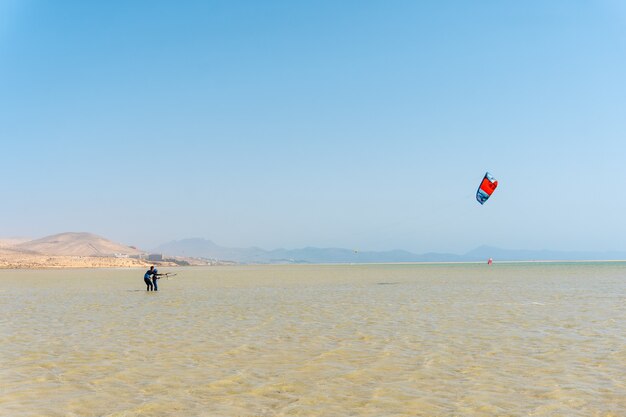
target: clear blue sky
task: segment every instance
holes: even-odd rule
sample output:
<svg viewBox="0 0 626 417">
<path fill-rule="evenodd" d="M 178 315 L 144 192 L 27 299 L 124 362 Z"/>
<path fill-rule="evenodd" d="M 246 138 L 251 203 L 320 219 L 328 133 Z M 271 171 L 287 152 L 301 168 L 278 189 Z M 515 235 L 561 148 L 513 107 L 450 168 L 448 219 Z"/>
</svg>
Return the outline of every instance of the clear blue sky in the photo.
<svg viewBox="0 0 626 417">
<path fill-rule="evenodd" d="M 626 250 L 626 8 L 621 1 L 324 1 L 306 2 L 270 1 L 104 2 L 0 0 L 0 236 L 40 236 L 67 231 L 90 231 L 121 242 L 149 248 L 173 239 L 204 236 L 221 245 L 275 247 L 330 246 L 374 250 L 402 248 L 416 252 L 443 251 L 462 253 L 484 244 L 516 249 Z M 486 170 L 500 181 L 499 189 L 483 207 L 474 200 L 475 190 Z"/>
</svg>

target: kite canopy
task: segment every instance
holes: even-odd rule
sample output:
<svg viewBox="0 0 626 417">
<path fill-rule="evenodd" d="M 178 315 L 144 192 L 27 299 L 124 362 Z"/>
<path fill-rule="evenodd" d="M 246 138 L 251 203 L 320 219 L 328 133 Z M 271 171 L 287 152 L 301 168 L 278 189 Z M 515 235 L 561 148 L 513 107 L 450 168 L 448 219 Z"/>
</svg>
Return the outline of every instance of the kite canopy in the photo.
<svg viewBox="0 0 626 417">
<path fill-rule="evenodd" d="M 498 181 L 492 176 L 487 172 L 484 177 L 477 191 L 476 196 L 477 201 L 482 205 L 488 200 L 491 195 L 498 185 Z"/>
</svg>

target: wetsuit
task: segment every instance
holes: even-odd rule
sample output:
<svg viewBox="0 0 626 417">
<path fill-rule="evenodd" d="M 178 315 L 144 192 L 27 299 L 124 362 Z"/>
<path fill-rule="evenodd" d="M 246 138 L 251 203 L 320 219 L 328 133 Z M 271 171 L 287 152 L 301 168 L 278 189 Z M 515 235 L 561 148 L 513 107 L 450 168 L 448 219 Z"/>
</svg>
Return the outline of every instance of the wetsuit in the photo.
<svg viewBox="0 0 626 417">
<path fill-rule="evenodd" d="M 158 278 L 157 274 L 157 270 L 155 267 L 152 272 L 152 281 L 154 289 L 154 291 L 158 291 L 157 282 Z"/>
<path fill-rule="evenodd" d="M 149 270 L 145 273 L 144 278 L 144 282 L 146 283 L 147 287 L 147 291 L 151 291 L 153 288 L 153 284 L 150 278 L 152 277 L 150 276 L 154 273 L 153 270 Z"/>
</svg>

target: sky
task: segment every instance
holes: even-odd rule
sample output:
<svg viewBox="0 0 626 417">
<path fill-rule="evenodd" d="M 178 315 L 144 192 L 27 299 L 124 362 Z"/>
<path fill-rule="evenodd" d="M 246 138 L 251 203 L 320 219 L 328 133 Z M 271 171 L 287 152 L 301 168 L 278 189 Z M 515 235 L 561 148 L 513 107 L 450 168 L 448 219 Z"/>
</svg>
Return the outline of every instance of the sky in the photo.
<svg viewBox="0 0 626 417">
<path fill-rule="evenodd" d="M 39 237 L 69 231 L 86 231 L 148 250 L 171 240 L 201 236 L 224 246 L 275 248 L 340 247 L 367 250 L 406 249 L 417 253 L 438 252 L 464 253 L 484 244 L 509 249 L 626 250 L 626 7 L 621 1 L 310 1 L 132 1 L 83 2 L 75 1 L 0 0 L 0 237 Z M 487 170 L 499 181 L 499 187 L 485 206 L 475 202 L 475 190 Z"/>
</svg>

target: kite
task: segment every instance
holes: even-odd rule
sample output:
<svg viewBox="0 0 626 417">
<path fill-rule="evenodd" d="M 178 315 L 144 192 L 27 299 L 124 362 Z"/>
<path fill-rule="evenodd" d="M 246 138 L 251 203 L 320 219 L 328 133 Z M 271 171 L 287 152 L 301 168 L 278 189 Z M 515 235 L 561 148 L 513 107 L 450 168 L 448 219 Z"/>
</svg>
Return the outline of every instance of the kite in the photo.
<svg viewBox="0 0 626 417">
<path fill-rule="evenodd" d="M 482 205 L 487 201 L 498 185 L 498 181 L 492 176 L 487 172 L 484 177 L 477 191 L 476 196 L 477 201 Z"/>
</svg>

